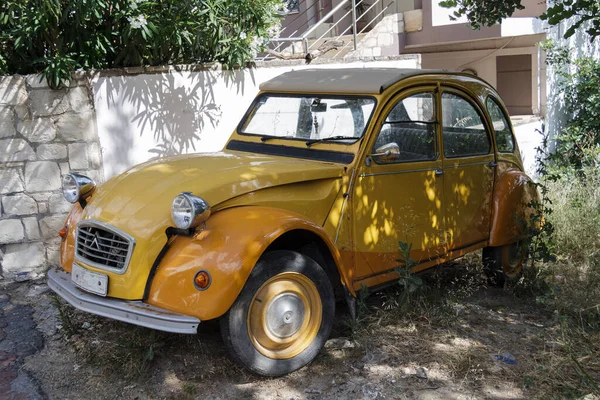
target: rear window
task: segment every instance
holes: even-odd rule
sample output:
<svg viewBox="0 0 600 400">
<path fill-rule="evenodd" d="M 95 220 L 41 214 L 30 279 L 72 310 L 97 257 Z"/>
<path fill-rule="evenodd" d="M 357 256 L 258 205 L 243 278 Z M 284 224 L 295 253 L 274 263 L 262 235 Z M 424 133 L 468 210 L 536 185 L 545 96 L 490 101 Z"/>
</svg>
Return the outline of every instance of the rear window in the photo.
<svg viewBox="0 0 600 400">
<path fill-rule="evenodd" d="M 486 107 L 490 115 L 493 125 L 498 151 L 504 153 L 513 153 L 515 148 L 514 140 L 509 123 L 504 113 L 498 103 L 492 98 L 488 97 L 486 101 Z"/>
</svg>

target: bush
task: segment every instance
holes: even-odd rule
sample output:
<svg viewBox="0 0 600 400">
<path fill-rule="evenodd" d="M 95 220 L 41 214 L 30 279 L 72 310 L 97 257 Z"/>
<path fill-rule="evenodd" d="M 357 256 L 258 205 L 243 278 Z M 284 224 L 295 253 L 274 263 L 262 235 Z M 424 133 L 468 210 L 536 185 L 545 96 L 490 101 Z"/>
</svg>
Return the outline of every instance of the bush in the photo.
<svg viewBox="0 0 600 400">
<path fill-rule="evenodd" d="M 260 50 L 270 31 L 279 20 L 276 13 L 280 0 L 2 0 L 0 4 L 0 74 L 16 74 L 43 73 L 51 86 L 56 87 L 70 78 L 70 72 L 76 69 L 100 69 L 132 66 L 208 62 L 218 61 L 228 67 L 242 66 L 253 57 L 253 52 Z"/>
<path fill-rule="evenodd" d="M 600 153 L 600 61 L 591 57 L 583 57 L 572 60 L 567 49 L 556 46 L 552 41 L 548 40 L 541 45 L 547 52 L 547 61 L 553 68 L 557 76 L 558 90 L 564 94 L 564 112 L 570 117 L 562 131 L 557 137 L 557 147 L 551 159 L 555 168 L 562 168 L 579 170 L 586 167 L 597 167 Z"/>
</svg>

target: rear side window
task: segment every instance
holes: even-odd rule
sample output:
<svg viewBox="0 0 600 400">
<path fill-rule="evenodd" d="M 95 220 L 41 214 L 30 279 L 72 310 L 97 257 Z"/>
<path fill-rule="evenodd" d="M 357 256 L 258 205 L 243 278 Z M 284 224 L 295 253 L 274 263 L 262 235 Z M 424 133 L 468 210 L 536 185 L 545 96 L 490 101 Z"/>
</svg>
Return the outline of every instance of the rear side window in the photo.
<svg viewBox="0 0 600 400">
<path fill-rule="evenodd" d="M 374 152 L 379 148 L 387 144 L 394 143 L 398 145 L 400 153 L 393 159 L 385 163 L 432 160 L 437 158 L 435 143 L 435 98 L 433 92 L 424 92 L 415 94 L 401 99 L 388 114 L 375 143 Z"/>
<path fill-rule="evenodd" d="M 506 117 L 500 106 L 498 104 L 492 97 L 488 97 L 486 101 L 486 106 L 492 120 L 498 151 L 504 153 L 513 153 L 515 148 L 513 136 Z"/>
<path fill-rule="evenodd" d="M 490 153 L 491 147 L 490 139 L 487 133 L 485 125 L 481 116 L 475 107 L 467 100 L 453 93 L 442 93 L 442 115 L 444 155 L 449 158 L 468 156 L 485 155 Z"/>
</svg>

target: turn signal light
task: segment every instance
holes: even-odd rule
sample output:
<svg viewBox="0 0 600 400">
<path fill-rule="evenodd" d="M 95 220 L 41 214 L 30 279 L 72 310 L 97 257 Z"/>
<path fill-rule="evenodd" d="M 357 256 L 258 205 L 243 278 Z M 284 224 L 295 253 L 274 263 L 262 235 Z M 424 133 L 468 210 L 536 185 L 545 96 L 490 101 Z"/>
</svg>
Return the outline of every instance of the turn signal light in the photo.
<svg viewBox="0 0 600 400">
<path fill-rule="evenodd" d="M 210 286 L 211 282 L 211 278 L 210 274 L 206 271 L 202 270 L 197 273 L 194 278 L 194 284 L 198 290 L 205 290 Z"/>
<path fill-rule="evenodd" d="M 59 231 L 58 235 L 62 240 L 62 241 L 66 240 L 68 233 L 68 225 L 66 225 Z"/>
</svg>

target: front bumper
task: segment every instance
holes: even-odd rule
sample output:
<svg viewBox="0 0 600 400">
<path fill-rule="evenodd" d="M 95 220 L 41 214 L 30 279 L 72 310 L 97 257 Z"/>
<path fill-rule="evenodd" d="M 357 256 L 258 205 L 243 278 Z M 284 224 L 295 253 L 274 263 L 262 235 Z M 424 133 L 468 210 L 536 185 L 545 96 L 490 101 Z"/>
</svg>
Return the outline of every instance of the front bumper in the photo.
<svg viewBox="0 0 600 400">
<path fill-rule="evenodd" d="M 176 313 L 138 301 L 129 301 L 102 297 L 85 292 L 77 288 L 71 281 L 70 275 L 65 272 L 52 269 L 48 271 L 48 286 L 55 292 L 73 306 L 83 311 L 109 318 L 153 329 L 175 333 L 196 334 L 200 320 L 194 317 Z"/>
</svg>

